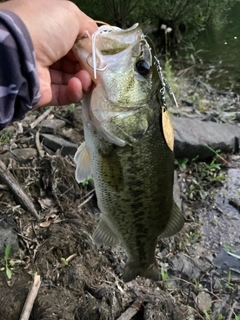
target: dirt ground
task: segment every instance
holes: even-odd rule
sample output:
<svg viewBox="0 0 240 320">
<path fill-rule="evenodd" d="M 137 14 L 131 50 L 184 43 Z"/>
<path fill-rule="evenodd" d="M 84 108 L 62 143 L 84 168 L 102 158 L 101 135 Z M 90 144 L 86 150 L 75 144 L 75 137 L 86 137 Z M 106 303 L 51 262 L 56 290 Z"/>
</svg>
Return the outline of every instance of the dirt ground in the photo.
<svg viewBox="0 0 240 320">
<path fill-rule="evenodd" d="M 190 202 L 185 196 L 184 209 L 186 222 L 182 231 L 175 236 L 158 243 L 156 255 L 162 275 L 162 281 L 156 282 L 140 278 L 125 284 L 121 279 L 122 271 L 126 261 L 126 254 L 122 248 L 110 249 L 97 248 L 93 245 L 91 237 L 99 213 L 92 183 L 85 185 L 78 185 L 74 178 L 75 167 L 73 162 L 72 155 L 62 156 L 59 151 L 53 152 L 43 145 L 41 146 L 44 156 L 37 151 L 37 128 L 29 130 L 29 125 L 44 111 L 36 111 L 29 114 L 22 123 L 22 127 L 15 123 L 1 137 L 1 157 L 11 173 L 30 197 L 40 217 L 40 221 L 36 221 L 32 215 L 20 205 L 19 201 L 0 179 L 0 234 L 3 243 L 0 252 L 0 320 L 19 320 L 35 272 L 41 276 L 41 285 L 29 319 L 48 320 L 112 320 L 116 319 L 123 320 L 133 319 L 138 320 L 152 319 L 161 320 L 236 319 L 236 304 L 239 300 L 238 283 L 229 283 L 218 274 L 211 259 L 201 246 L 202 239 L 198 231 L 200 222 L 197 218 L 198 210 L 203 210 L 198 201 Z M 83 139 L 79 108 L 67 107 L 55 108 L 51 113 L 53 119 L 65 119 L 66 123 L 63 129 L 54 133 L 78 145 Z M 10 241 L 12 245 L 7 266 L 13 271 L 9 279 L 6 274 L 6 254 L 3 249 Z M 183 182 L 183 176 L 188 173 L 179 171 L 178 176 Z M 11 156 L 14 150 L 20 150 L 18 157 Z M 203 206 L 206 210 L 206 201 Z M 201 297 L 205 302 L 201 303 Z"/>
</svg>

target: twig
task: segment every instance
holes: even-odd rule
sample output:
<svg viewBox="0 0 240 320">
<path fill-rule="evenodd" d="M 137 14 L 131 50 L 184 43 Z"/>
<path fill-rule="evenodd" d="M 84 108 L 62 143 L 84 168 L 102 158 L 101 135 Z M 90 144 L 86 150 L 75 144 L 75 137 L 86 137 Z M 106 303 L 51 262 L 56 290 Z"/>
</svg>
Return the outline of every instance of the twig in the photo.
<svg viewBox="0 0 240 320">
<path fill-rule="evenodd" d="M 234 268 L 230 268 L 228 269 L 236 273 L 240 274 L 240 271 Z M 240 279 L 239 280 L 240 282 Z"/>
<path fill-rule="evenodd" d="M 43 113 L 34 121 L 30 124 L 31 129 L 35 128 L 35 127 L 49 115 L 53 108 L 53 106 L 52 106 Z"/>
<path fill-rule="evenodd" d="M 54 112 L 55 113 L 53 113 L 55 118 L 62 120 L 71 125 L 73 124 L 72 121 L 70 121 L 67 119 Z"/>
<path fill-rule="evenodd" d="M 9 189 L 10 188 L 6 185 L 2 184 L 0 184 L 0 190 L 4 191 L 8 191 Z"/>
<path fill-rule="evenodd" d="M 143 305 L 143 301 L 139 300 L 136 300 L 124 313 L 116 320 L 131 320 L 139 311 L 142 307 Z"/>
<path fill-rule="evenodd" d="M 17 235 L 22 238 L 33 243 L 37 243 L 37 240 L 33 240 L 25 236 L 20 233 L 16 232 Z"/>
<path fill-rule="evenodd" d="M 29 211 L 33 217 L 37 220 L 41 219 L 40 218 L 32 202 L 25 192 L 23 190 L 19 183 L 9 171 L 6 167 L 4 163 L 0 160 L 0 177 L 7 185 L 16 197 L 25 210 Z"/>
<path fill-rule="evenodd" d="M 95 189 L 93 189 L 90 191 L 82 197 L 82 199 L 86 198 L 90 195 L 95 192 Z"/>
<path fill-rule="evenodd" d="M 76 257 L 78 255 L 75 253 L 71 255 L 65 260 L 68 262 L 68 263 Z"/>
<path fill-rule="evenodd" d="M 41 283 L 40 274 L 39 276 L 36 272 L 34 276 L 34 281 L 30 289 L 26 300 L 24 306 L 19 320 L 28 320 L 30 316 L 33 305 L 38 293 Z"/>
<path fill-rule="evenodd" d="M 75 253 L 71 255 L 67 258 L 65 260 L 59 267 L 60 268 L 62 268 L 66 266 L 66 262 L 68 265 L 68 263 L 76 257 L 77 257 L 77 254 Z"/>
<path fill-rule="evenodd" d="M 229 314 L 227 320 L 231 320 L 232 318 L 233 312 L 234 314 L 234 309 L 237 305 L 238 304 L 237 301 L 235 301 L 230 309 Z"/>
<path fill-rule="evenodd" d="M 89 197 L 78 206 L 78 210 L 79 209 L 81 208 L 93 198 L 94 194 L 92 193 Z"/>
<path fill-rule="evenodd" d="M 35 141 L 36 145 L 39 155 L 40 158 L 43 158 L 44 156 L 44 152 L 41 146 L 40 139 L 39 131 L 36 132 Z"/>
</svg>

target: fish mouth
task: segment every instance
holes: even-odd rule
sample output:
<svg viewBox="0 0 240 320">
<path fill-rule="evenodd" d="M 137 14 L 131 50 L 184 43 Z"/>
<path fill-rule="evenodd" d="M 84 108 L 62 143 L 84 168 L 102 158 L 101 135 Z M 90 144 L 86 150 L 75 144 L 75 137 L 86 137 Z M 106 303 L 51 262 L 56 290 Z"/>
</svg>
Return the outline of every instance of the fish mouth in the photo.
<svg viewBox="0 0 240 320">
<path fill-rule="evenodd" d="M 93 81 L 97 79 L 97 72 L 102 72 L 106 70 L 112 62 L 113 59 L 126 63 L 126 57 L 132 56 L 139 57 L 148 62 L 151 67 L 152 63 L 152 58 L 151 49 L 147 42 L 138 22 L 131 27 L 124 30 L 114 26 L 108 26 L 104 25 L 98 28 L 98 29 L 91 37 L 87 31 L 84 37 L 78 38 L 74 46 L 74 52 L 76 56 L 89 72 Z"/>
</svg>

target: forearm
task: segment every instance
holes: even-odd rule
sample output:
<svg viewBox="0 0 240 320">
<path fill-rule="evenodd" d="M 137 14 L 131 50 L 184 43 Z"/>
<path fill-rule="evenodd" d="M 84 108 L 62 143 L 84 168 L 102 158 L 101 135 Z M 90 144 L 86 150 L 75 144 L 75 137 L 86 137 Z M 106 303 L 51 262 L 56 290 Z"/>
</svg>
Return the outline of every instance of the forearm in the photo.
<svg viewBox="0 0 240 320">
<path fill-rule="evenodd" d="M 26 112 L 31 109 L 40 100 L 38 74 L 36 68 L 36 64 L 32 41 L 28 31 L 23 22 L 14 13 L 0 9 L 0 93 L 0 130 L 12 121 L 22 119 Z"/>
</svg>

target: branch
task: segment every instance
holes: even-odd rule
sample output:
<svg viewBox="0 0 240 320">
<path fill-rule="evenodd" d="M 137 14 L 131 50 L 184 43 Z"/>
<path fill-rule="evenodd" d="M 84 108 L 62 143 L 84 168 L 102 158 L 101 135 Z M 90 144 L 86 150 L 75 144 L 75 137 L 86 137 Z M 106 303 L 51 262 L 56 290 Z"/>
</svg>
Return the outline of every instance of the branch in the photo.
<svg viewBox="0 0 240 320">
<path fill-rule="evenodd" d="M 0 177 L 14 194 L 18 201 L 23 207 L 26 210 L 30 212 L 33 217 L 37 220 L 41 219 L 40 218 L 32 202 L 25 192 L 24 191 L 19 183 L 9 171 L 6 167 L 4 163 L 0 160 Z"/>
<path fill-rule="evenodd" d="M 41 283 L 40 274 L 39 276 L 36 272 L 35 274 L 33 283 L 30 289 L 26 300 L 24 306 L 19 320 L 28 320 L 30 316 L 31 312 L 33 306 L 39 290 Z"/>
<path fill-rule="evenodd" d="M 139 312 L 143 305 L 143 301 L 139 300 L 136 300 L 124 313 L 116 320 L 130 320 Z"/>
<path fill-rule="evenodd" d="M 35 127 L 47 117 L 53 109 L 54 107 L 52 106 L 44 112 L 34 121 L 30 124 L 31 129 L 35 128 Z"/>
</svg>

